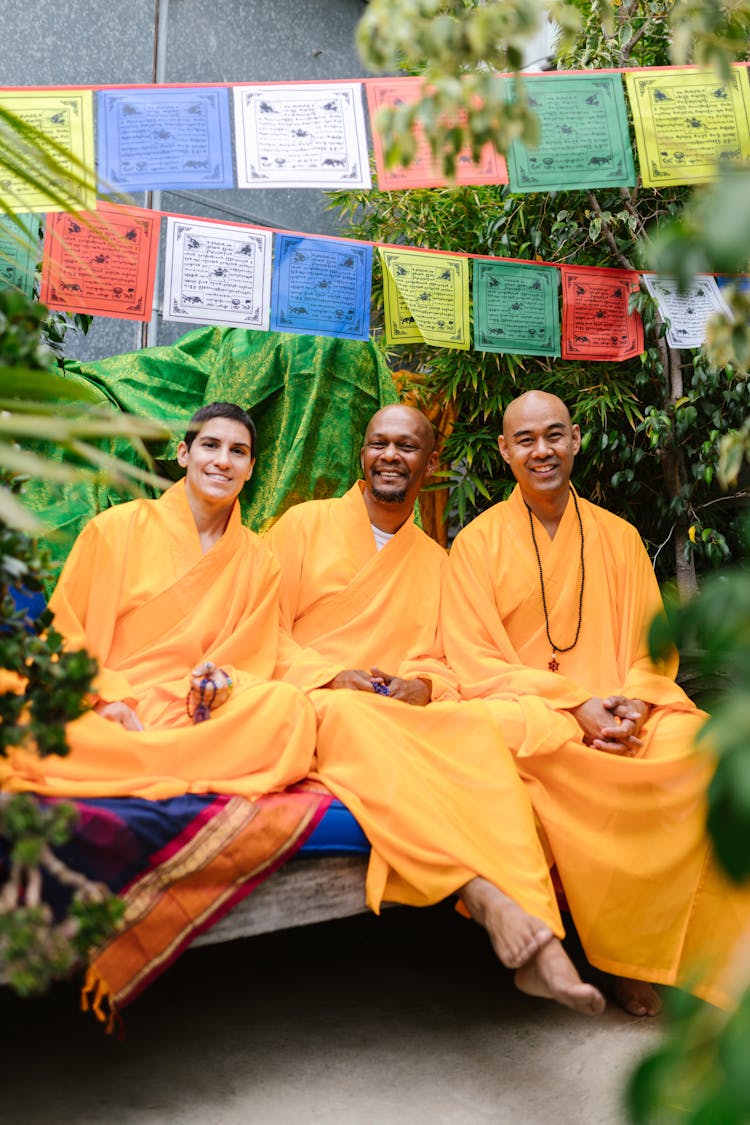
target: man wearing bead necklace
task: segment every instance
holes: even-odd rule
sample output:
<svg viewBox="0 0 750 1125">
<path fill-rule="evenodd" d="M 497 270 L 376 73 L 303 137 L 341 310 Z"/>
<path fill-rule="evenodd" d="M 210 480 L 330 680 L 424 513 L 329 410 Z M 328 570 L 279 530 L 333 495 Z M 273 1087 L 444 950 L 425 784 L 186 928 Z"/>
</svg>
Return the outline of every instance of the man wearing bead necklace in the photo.
<svg viewBox="0 0 750 1125">
<path fill-rule="evenodd" d="M 254 799 L 305 777 L 314 752 L 315 718 L 307 698 L 289 685 L 270 681 L 278 650 L 278 568 L 260 540 L 241 524 L 238 497 L 255 463 L 255 428 L 247 412 L 232 403 L 212 403 L 196 412 L 178 449 L 178 461 L 187 473 L 157 500 L 138 499 L 104 511 L 90 521 L 76 541 L 50 601 L 55 626 L 71 650 L 84 647 L 100 661 L 90 711 L 67 727 L 70 756 L 41 758 L 15 750 L 0 776 L 5 789 L 54 796 L 91 797 L 135 796 L 158 800 L 186 794 L 218 793 Z"/>
<path fill-rule="evenodd" d="M 317 775 L 352 812 L 373 845 L 367 879 L 367 902 L 376 912 L 384 900 L 422 906 L 457 892 L 471 915 L 486 927 L 500 961 L 514 970 L 520 990 L 552 999 L 592 1016 L 605 1007 L 599 990 L 581 980 L 558 940 L 564 931 L 527 796 L 508 751 L 483 704 L 458 704 L 455 678 L 444 663 L 438 618 L 445 552 L 413 523 L 413 507 L 421 485 L 437 464 L 433 429 L 422 413 L 406 406 L 389 406 L 375 413 L 367 428 L 361 456 L 363 476 L 343 498 L 303 503 L 287 511 L 265 537 L 281 564 L 282 621 L 293 637 L 276 673 L 307 691 L 318 716 Z"/>
<path fill-rule="evenodd" d="M 616 996 L 633 1014 L 654 1015 L 661 1001 L 649 982 L 686 986 L 714 1004 L 730 1002 L 721 979 L 729 956 L 750 920 L 750 894 L 732 889 L 713 862 L 705 827 L 705 793 L 714 767 L 709 750 L 692 745 L 706 717 L 674 682 L 676 658 L 656 666 L 648 654 L 647 631 L 662 603 L 653 570 L 635 527 L 577 496 L 569 481 L 582 436 L 559 397 L 531 390 L 513 401 L 505 412 L 499 447 L 518 484 L 508 500 L 483 513 L 459 534 L 452 548 L 444 588 L 442 619 L 447 657 L 457 674 L 463 699 L 486 701 L 507 741 L 547 837 L 583 947 L 591 963 L 614 976 Z"/>
</svg>

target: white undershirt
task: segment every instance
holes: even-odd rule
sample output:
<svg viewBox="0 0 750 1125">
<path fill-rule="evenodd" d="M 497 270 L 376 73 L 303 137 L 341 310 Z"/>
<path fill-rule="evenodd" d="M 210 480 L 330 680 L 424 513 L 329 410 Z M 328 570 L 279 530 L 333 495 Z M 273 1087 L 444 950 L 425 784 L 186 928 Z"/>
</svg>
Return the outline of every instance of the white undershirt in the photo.
<svg viewBox="0 0 750 1125">
<path fill-rule="evenodd" d="M 376 547 L 378 551 L 384 547 L 388 541 L 392 539 L 395 533 L 388 533 L 371 524 L 371 526 L 374 536 Z"/>
</svg>

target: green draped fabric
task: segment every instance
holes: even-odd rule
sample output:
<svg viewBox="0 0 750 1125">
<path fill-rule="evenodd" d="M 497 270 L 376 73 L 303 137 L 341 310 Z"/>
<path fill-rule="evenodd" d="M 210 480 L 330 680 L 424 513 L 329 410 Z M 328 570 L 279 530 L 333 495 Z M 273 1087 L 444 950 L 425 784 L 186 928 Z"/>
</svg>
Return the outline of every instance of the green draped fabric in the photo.
<svg viewBox="0 0 750 1125">
<path fill-rule="evenodd" d="M 302 500 L 343 494 L 359 474 L 359 450 L 367 420 L 379 406 L 398 401 L 395 385 L 379 351 L 370 343 L 312 336 L 254 332 L 241 329 L 206 327 L 188 333 L 173 346 L 157 347 L 89 363 L 65 361 L 65 377 L 92 387 L 117 410 L 166 422 L 176 436 L 168 444 L 151 448 L 164 474 L 175 478 L 181 473 L 174 460 L 178 443 L 192 414 L 203 405 L 216 400 L 236 402 L 252 414 L 258 429 L 258 457 L 255 472 L 242 497 L 244 520 L 253 530 L 262 531 L 290 506 Z M 78 533 L 90 516 L 130 496 L 111 485 L 54 485 L 44 482 L 29 482 L 24 497 L 54 531 L 48 540 L 55 562 L 61 565 Z M 116 439 L 106 449 L 140 466 L 141 460 L 128 440 Z"/>
</svg>

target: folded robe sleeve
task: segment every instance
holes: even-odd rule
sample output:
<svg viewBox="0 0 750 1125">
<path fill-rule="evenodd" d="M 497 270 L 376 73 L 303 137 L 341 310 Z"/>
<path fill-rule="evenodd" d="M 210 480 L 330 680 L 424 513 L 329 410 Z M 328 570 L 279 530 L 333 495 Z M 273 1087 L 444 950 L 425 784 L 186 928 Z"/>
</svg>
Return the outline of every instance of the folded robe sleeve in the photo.
<svg viewBox="0 0 750 1125">
<path fill-rule="evenodd" d="M 282 679 L 305 691 L 324 687 L 347 665 L 325 658 L 312 647 L 299 644 L 293 637 L 292 632 L 299 610 L 299 596 L 305 559 L 306 541 L 303 531 L 296 518 L 293 508 L 264 535 L 264 542 L 280 566 L 281 572 L 279 591 L 280 623 L 278 660 L 273 678 Z"/>
<path fill-rule="evenodd" d="M 111 646 L 117 621 L 117 598 L 114 592 L 120 587 L 122 576 L 122 559 L 114 549 L 111 539 L 102 534 L 100 525 L 94 520 L 86 526 L 79 536 L 64 566 L 50 602 L 50 608 L 54 615 L 53 625 L 65 638 L 67 650 L 76 651 L 86 648 L 99 662 L 99 669 L 93 683 L 93 691 L 105 702 L 123 701 L 133 708 L 136 704 L 136 694 L 130 679 L 124 672 L 106 666 L 106 658 Z"/>
<path fill-rule="evenodd" d="M 552 709 L 571 709 L 586 701 L 592 694 L 558 673 L 530 668 L 518 661 L 498 611 L 487 559 L 478 540 L 460 533 L 451 549 L 443 595 L 443 629 L 448 662 L 457 671 L 462 697 L 513 700 L 525 695 L 539 697 Z"/>
</svg>

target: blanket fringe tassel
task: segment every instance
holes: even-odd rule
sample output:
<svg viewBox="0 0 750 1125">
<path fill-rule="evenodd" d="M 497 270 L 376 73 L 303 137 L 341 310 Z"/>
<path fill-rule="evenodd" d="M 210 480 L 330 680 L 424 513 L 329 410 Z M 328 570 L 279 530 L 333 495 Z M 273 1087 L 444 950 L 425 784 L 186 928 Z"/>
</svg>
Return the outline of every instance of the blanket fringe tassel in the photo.
<svg viewBox="0 0 750 1125">
<path fill-rule="evenodd" d="M 81 1011 L 86 1012 L 92 1012 L 98 1021 L 105 1024 L 105 1029 L 108 1036 L 117 1030 L 118 1038 L 122 1039 L 124 1026 L 110 988 L 94 969 L 89 966 L 81 993 Z"/>
</svg>

